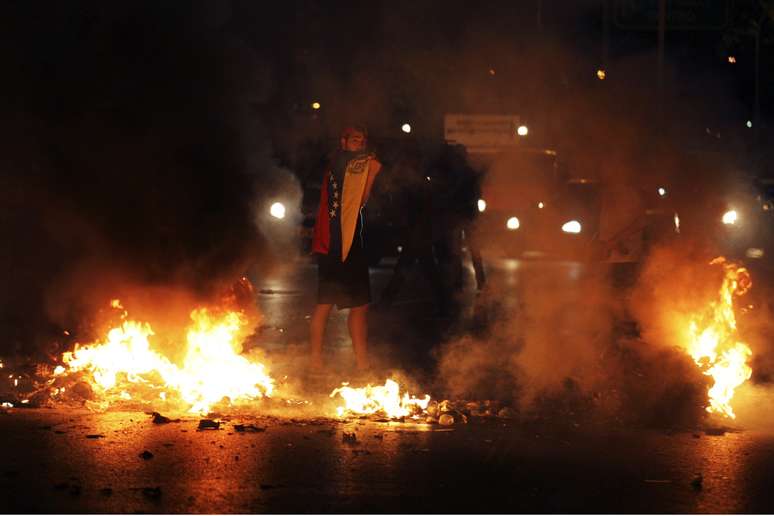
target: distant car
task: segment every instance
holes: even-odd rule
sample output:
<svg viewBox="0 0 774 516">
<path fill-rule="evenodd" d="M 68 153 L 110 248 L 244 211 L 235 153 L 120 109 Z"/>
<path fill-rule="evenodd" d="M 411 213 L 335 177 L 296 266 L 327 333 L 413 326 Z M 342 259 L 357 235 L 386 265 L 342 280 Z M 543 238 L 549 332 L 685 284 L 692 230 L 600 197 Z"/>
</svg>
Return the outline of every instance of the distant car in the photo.
<svg viewBox="0 0 774 516">
<path fill-rule="evenodd" d="M 482 251 L 489 256 L 503 256 L 519 258 L 539 258 L 586 259 L 598 224 L 598 186 L 596 181 L 583 178 L 569 179 L 562 169 L 555 151 L 548 149 L 534 149 L 520 148 L 494 156 L 485 171 L 479 208 L 480 213 L 476 226 Z"/>
<path fill-rule="evenodd" d="M 722 253 L 728 256 L 739 259 L 757 260 L 766 257 L 771 257 L 774 252 L 772 241 L 774 226 L 774 202 L 773 198 L 774 180 L 751 179 L 727 194 L 717 213 L 713 213 L 712 223 L 717 231 L 717 243 Z"/>
<path fill-rule="evenodd" d="M 667 194 L 661 215 L 665 226 L 671 212 L 673 230 L 682 238 L 704 243 L 714 252 L 731 259 L 746 261 L 759 261 L 774 254 L 774 180 L 745 177 L 727 180 L 725 188 L 714 185 L 712 189 L 700 188 L 683 195 L 680 202 L 672 202 Z"/>
</svg>

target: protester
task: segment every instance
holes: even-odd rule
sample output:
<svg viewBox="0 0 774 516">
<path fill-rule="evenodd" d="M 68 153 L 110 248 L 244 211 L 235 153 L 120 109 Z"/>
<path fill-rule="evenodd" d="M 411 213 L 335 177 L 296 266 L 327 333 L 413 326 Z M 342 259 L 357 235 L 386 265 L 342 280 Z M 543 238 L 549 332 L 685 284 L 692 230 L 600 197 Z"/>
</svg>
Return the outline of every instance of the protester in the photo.
<svg viewBox="0 0 774 516">
<path fill-rule="evenodd" d="M 363 210 L 381 166 L 374 154 L 367 151 L 367 131 L 362 127 L 348 127 L 342 131 L 339 150 L 333 156 L 322 182 L 320 205 L 313 235 L 312 250 L 318 257 L 318 299 L 311 318 L 310 333 L 311 366 L 319 371 L 323 366 L 322 350 L 324 334 L 331 308 L 335 305 L 340 309 L 349 308 L 348 327 L 354 350 L 358 370 L 365 371 L 370 367 L 367 346 L 367 310 L 371 300 L 369 270 L 366 249 L 366 231 Z"/>
<path fill-rule="evenodd" d="M 400 242 L 401 250 L 391 278 L 382 293 L 378 306 L 384 308 L 390 307 L 397 296 L 414 264 L 418 262 L 422 272 L 432 290 L 437 313 L 441 315 L 448 315 L 449 297 L 448 289 L 444 283 L 433 251 L 433 218 L 434 214 L 432 189 L 433 185 L 426 173 L 418 150 L 408 151 L 393 169 L 402 177 L 398 196 L 401 201 L 401 213 L 406 219 L 402 227 Z"/>
</svg>

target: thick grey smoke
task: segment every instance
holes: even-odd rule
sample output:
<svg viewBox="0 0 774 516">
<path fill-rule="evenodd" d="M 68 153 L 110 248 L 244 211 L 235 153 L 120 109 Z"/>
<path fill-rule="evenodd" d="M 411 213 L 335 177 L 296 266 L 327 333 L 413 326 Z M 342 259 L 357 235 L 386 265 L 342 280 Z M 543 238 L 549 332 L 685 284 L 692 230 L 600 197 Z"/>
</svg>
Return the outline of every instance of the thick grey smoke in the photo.
<svg viewBox="0 0 774 516">
<path fill-rule="evenodd" d="M 492 318 L 490 333 L 454 340 L 439 350 L 439 382 L 452 397 L 511 399 L 524 410 L 532 410 L 549 400 L 583 400 L 599 414 L 646 424 L 689 426 L 702 419 L 708 380 L 654 320 L 678 308 L 668 299 L 642 298 L 642 286 L 657 282 L 665 292 L 673 281 L 667 273 L 673 266 L 676 275 L 700 275 L 718 250 L 716 228 L 708 221 L 722 213 L 722 205 L 733 185 L 739 185 L 738 162 L 709 153 L 691 153 L 687 147 L 702 143 L 702 136 L 680 133 L 696 127 L 682 122 L 661 129 L 659 125 L 689 113 L 694 124 L 698 113 L 707 113 L 709 126 L 720 122 L 714 106 L 722 102 L 724 114 L 743 111 L 724 85 L 705 88 L 698 94 L 700 79 L 679 78 L 684 89 L 698 92 L 689 103 L 682 102 L 676 87 L 676 63 L 669 63 L 665 72 L 665 119 L 658 117 L 658 100 L 653 84 L 656 72 L 653 51 L 612 58 L 606 73 L 617 78 L 614 86 L 594 79 L 590 60 L 561 37 L 535 45 L 527 55 L 513 50 L 513 41 L 490 36 L 490 46 L 471 46 L 470 70 L 481 67 L 488 55 L 520 62 L 519 67 L 507 66 L 510 84 L 528 91 L 531 84 L 546 86 L 543 95 L 535 95 L 534 114 L 544 116 L 535 145 L 550 141 L 571 164 L 570 175 L 597 180 L 603 194 L 627 190 L 654 196 L 657 187 L 666 187 L 670 196 L 658 207 L 668 215 L 678 212 L 682 223 L 681 248 L 671 248 L 673 264 L 664 263 L 662 256 L 642 258 L 644 273 L 634 299 L 611 287 L 604 265 L 587 268 L 576 292 L 556 277 L 528 274 L 521 285 L 497 285 L 484 308 Z M 486 87 L 466 89 L 473 111 L 486 104 Z M 518 305 L 503 306 L 498 288 L 518 289 Z M 639 337 L 621 330 L 620 323 L 632 316 L 642 330 Z M 623 203 L 606 215 L 613 219 L 628 217 L 631 203 Z M 651 271 L 663 267 L 664 277 L 655 278 Z M 711 137 L 718 138 L 716 126 Z"/>
</svg>

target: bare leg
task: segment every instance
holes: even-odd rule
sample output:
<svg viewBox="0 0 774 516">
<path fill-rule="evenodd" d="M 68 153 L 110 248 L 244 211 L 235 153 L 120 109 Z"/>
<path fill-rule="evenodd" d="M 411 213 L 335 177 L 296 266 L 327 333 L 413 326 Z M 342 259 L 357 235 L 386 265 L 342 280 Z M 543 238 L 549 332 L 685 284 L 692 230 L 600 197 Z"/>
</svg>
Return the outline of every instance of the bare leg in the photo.
<svg viewBox="0 0 774 516">
<path fill-rule="evenodd" d="M 317 304 L 314 309 L 310 323 L 310 344 L 311 364 L 313 368 L 321 368 L 323 363 L 322 358 L 323 338 L 329 314 L 332 308 L 332 304 Z"/>
<path fill-rule="evenodd" d="M 360 371 L 368 369 L 369 365 L 367 346 L 367 317 L 368 305 L 362 305 L 360 306 L 351 308 L 348 318 L 348 326 L 354 349 L 357 367 Z"/>
</svg>

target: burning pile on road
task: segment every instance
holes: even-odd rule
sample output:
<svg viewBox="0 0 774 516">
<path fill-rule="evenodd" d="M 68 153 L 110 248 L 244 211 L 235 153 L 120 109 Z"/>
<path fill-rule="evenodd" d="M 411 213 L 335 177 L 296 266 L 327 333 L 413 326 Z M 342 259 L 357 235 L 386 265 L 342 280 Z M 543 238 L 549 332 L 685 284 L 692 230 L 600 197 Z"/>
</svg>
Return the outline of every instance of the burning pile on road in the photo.
<svg viewBox="0 0 774 516">
<path fill-rule="evenodd" d="M 130 320 L 117 299 L 111 303 L 114 309 L 123 310 L 121 323 L 108 331 L 105 339 L 85 346 L 76 345 L 74 351 L 64 353 L 62 360 L 64 364 L 55 368 L 51 394 L 54 399 L 63 395 L 66 389 L 64 379 L 77 375 L 90 386 L 96 401 L 91 402 L 91 407 L 104 409 L 116 403 L 129 400 L 183 407 L 191 413 L 206 413 L 215 405 L 225 401 L 233 405 L 271 396 L 275 382 L 267 373 L 263 364 L 251 361 L 241 355 L 241 344 L 237 337 L 245 324 L 244 315 L 237 311 L 212 311 L 205 308 L 197 308 L 190 313 L 191 323 L 186 332 L 186 348 L 181 367 L 153 349 L 151 343 L 154 333 L 149 323 Z"/>
<path fill-rule="evenodd" d="M 430 396 L 426 395 L 421 399 L 411 396 L 405 391 L 401 397 L 399 384 L 395 380 L 388 379 L 383 386 L 379 385 L 373 386 L 369 384 L 363 388 L 352 388 L 345 382 L 331 393 L 331 397 L 338 395 L 343 399 L 344 405 L 337 408 L 337 413 L 339 417 L 351 415 L 377 415 L 389 418 L 420 417 L 428 407 Z"/>
<path fill-rule="evenodd" d="M 741 385 L 751 377 L 752 371 L 748 361 L 752 354 L 751 349 L 739 339 L 734 311 L 734 298 L 743 295 L 748 292 L 752 285 L 750 275 L 744 267 L 731 263 L 721 257 L 711 261 L 712 265 L 722 266 L 724 274 L 722 285 L 718 293 L 718 299 L 710 303 L 705 310 L 690 317 L 688 321 L 688 336 L 686 350 L 705 375 L 711 376 L 714 382 L 709 391 L 709 406 L 705 409 L 710 413 L 718 414 L 731 418 L 736 418 L 731 404 L 735 389 Z"/>
<path fill-rule="evenodd" d="M 451 400 L 433 401 L 428 394 L 421 398 L 414 397 L 407 392 L 402 393 L 398 382 L 389 378 L 384 385 L 369 385 L 361 388 L 353 388 L 346 382 L 330 394 L 331 398 L 340 397 L 344 404 L 336 408 L 337 416 L 341 418 L 354 417 L 372 417 L 381 420 L 403 420 L 408 419 L 419 422 L 446 426 L 461 423 L 468 423 L 470 418 L 489 419 L 497 417 L 509 419 L 516 417 L 516 412 L 511 408 L 502 406 L 499 402 L 492 400 L 481 401 Z"/>
</svg>

